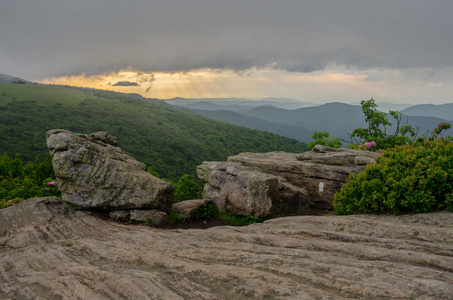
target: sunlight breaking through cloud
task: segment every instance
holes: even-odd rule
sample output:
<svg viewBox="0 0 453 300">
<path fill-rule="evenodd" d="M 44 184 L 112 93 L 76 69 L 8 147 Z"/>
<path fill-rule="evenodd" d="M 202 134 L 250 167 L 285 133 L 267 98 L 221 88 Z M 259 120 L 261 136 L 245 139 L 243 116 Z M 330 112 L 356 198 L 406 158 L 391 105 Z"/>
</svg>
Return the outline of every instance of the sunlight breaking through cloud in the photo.
<svg viewBox="0 0 453 300">
<path fill-rule="evenodd" d="M 391 101 L 396 99 L 400 102 L 411 103 L 425 102 L 434 95 L 440 95 L 447 90 L 453 90 L 452 86 L 436 80 L 442 78 L 434 78 L 428 83 L 413 80 L 411 72 L 416 72 L 418 77 L 433 71 L 427 70 L 393 70 L 393 71 L 373 69 L 360 71 L 339 66 L 333 66 L 325 70 L 309 73 L 291 72 L 269 68 L 258 69 L 253 68 L 244 72 L 238 72 L 231 70 L 209 69 L 201 69 L 184 72 L 146 72 L 127 70 L 90 76 L 84 74 L 71 76 L 65 76 L 46 79 L 43 83 L 86 87 L 110 90 L 127 93 L 137 93 L 145 97 L 164 99 L 168 99 L 176 97 L 191 98 L 225 98 L 229 97 L 246 98 L 282 97 L 320 103 L 336 101 L 349 102 L 357 102 L 367 98 L 374 97 L 383 101 Z M 436 98 L 439 103 L 451 102 L 450 98 Z"/>
</svg>

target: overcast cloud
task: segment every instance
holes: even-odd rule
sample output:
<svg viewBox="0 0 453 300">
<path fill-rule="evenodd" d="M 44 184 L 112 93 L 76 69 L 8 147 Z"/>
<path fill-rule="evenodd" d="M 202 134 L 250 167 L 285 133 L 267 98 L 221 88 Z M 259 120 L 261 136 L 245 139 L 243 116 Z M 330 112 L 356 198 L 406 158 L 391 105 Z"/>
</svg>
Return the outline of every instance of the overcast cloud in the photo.
<svg viewBox="0 0 453 300">
<path fill-rule="evenodd" d="M 453 1 L 397 0 L 382 1 L 352 0 L 281 1 L 257 0 L 246 1 L 182 0 L 143 1 L 91 0 L 66 1 L 62 0 L 2 0 L 0 14 L 0 68 L 1 72 L 35 78 L 85 73 L 92 74 L 129 68 L 146 71 L 174 71 L 204 68 L 224 68 L 240 70 L 271 65 L 284 70 L 307 72 L 323 69 L 330 63 L 358 68 L 415 68 L 420 67 L 439 68 L 453 65 L 452 49 L 453 45 Z"/>
<path fill-rule="evenodd" d="M 79 0 L 75 1 L 55 0 L 0 0 L 0 72 L 35 80 L 41 80 L 52 76 L 87 74 L 91 75 L 127 69 L 149 72 L 185 71 L 203 68 L 243 71 L 254 67 L 261 68 L 271 66 L 276 69 L 298 72 L 313 72 L 333 65 L 356 70 L 405 70 L 410 69 L 425 70 L 423 77 L 453 67 L 453 0 L 320 0 L 312 1 L 290 0 L 243 0 L 239 1 L 195 0 L 120 0 Z"/>
</svg>

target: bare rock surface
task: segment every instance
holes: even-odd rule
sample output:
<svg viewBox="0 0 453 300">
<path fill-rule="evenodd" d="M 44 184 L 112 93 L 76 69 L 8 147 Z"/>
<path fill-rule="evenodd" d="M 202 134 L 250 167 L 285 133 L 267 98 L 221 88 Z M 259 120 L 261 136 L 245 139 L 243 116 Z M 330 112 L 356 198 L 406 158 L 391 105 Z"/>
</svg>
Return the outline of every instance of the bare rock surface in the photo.
<svg viewBox="0 0 453 300">
<path fill-rule="evenodd" d="M 241 228 L 225 226 L 202 230 L 160 229 L 143 226 L 118 224 L 83 211 L 76 211 L 57 198 L 36 198 L 0 211 L 0 299 L 453 299 L 453 214 L 444 212 L 401 216 L 364 215 L 348 216 L 300 216 L 275 219 Z"/>
<path fill-rule="evenodd" d="M 85 209 L 108 210 L 135 209 L 156 209 L 168 212 L 173 202 L 173 188 L 171 184 L 157 178 L 146 171 L 146 165 L 136 160 L 130 154 L 115 146 L 118 140 L 105 132 L 98 132 L 86 135 L 74 133 L 65 130 L 56 129 L 47 132 L 47 144 L 52 156 L 52 162 L 58 184 L 64 200 Z"/>
<path fill-rule="evenodd" d="M 362 171 L 367 163 L 373 162 L 380 155 L 373 152 L 348 149 L 337 149 L 324 146 L 316 145 L 312 151 L 300 154 L 296 154 L 281 152 L 259 153 L 243 153 L 229 157 L 227 162 L 205 162 L 196 169 L 199 177 L 207 182 L 203 197 L 210 199 L 218 205 L 219 209 L 225 209 L 234 214 L 246 216 L 253 215 L 257 217 L 317 214 L 331 210 L 335 194 L 346 181 L 350 173 L 358 173 Z"/>
</svg>

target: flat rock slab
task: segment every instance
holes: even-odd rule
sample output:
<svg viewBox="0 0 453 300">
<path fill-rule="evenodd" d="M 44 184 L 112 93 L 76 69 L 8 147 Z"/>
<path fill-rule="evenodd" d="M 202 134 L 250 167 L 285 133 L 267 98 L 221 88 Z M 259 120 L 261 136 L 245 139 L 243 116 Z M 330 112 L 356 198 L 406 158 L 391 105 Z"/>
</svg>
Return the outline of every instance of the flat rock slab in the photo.
<svg viewBox="0 0 453 300">
<path fill-rule="evenodd" d="M 243 299 L 453 299 L 453 214 L 448 212 L 398 216 L 357 215 L 353 216 L 300 216 L 275 219 L 245 227 L 214 227 L 206 230 L 184 229 L 169 230 L 133 225 L 126 225 L 95 217 L 87 212 L 78 212 L 56 198 L 37 198 L 0 211 L 0 299 Z"/>
</svg>

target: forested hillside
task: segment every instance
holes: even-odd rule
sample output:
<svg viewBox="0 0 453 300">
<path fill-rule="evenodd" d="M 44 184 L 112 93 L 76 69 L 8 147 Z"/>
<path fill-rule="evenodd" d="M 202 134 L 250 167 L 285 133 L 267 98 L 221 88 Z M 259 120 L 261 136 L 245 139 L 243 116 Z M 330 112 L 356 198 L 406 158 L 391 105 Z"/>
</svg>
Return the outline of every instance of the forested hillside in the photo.
<svg viewBox="0 0 453 300">
<path fill-rule="evenodd" d="M 134 155 L 138 160 L 142 161 L 163 177 L 175 180 L 185 174 L 195 174 L 196 166 L 207 160 L 225 160 L 228 156 L 243 152 L 261 152 L 276 151 L 301 152 L 305 151 L 305 144 L 292 139 L 265 132 L 239 127 L 197 116 L 186 114 L 158 105 L 116 93 L 104 91 L 77 89 L 66 87 L 35 85 L 0 84 L 0 154 L 6 153 L 11 157 L 18 152 L 25 161 L 31 161 L 38 155 L 45 157 L 48 151 L 45 142 L 45 134 L 47 130 L 59 128 L 81 133 L 88 133 L 96 131 L 105 131 L 119 138 L 120 147 Z"/>
</svg>

